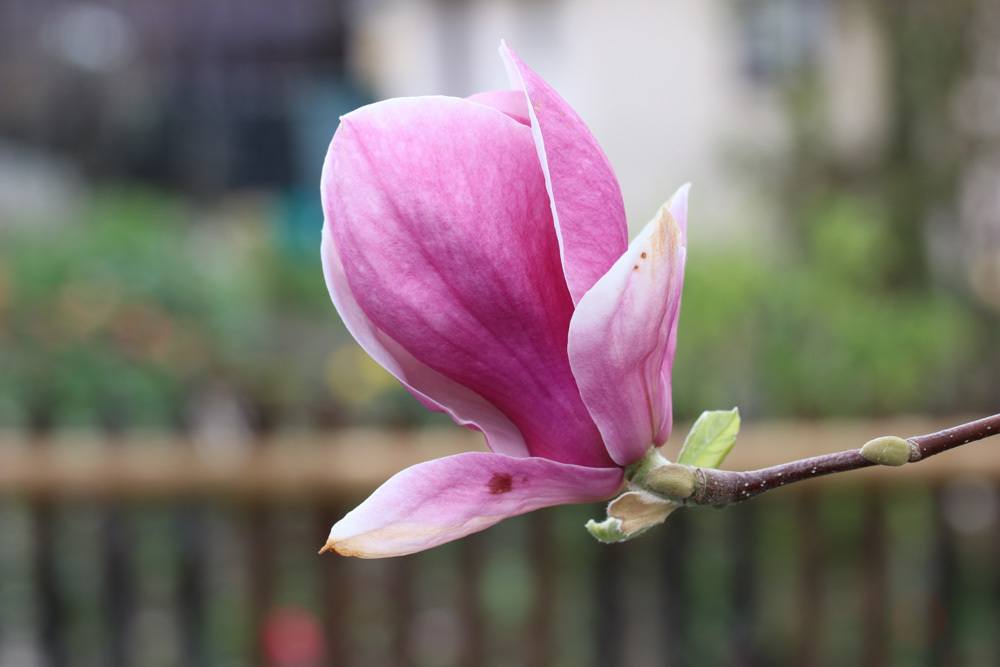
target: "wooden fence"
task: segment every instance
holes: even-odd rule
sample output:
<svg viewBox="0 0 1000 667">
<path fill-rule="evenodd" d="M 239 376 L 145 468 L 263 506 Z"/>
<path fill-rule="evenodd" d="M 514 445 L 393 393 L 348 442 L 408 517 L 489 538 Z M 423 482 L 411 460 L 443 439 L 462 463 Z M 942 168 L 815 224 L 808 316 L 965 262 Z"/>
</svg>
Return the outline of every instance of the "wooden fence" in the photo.
<svg viewBox="0 0 1000 667">
<path fill-rule="evenodd" d="M 1000 658 L 1000 580 L 993 567 L 1000 556 L 1000 531 L 996 519 L 1000 451 L 992 440 L 944 454 L 931 461 L 898 469 L 875 468 L 783 489 L 733 509 L 685 509 L 654 533 L 626 545 L 602 548 L 585 535 L 581 524 L 602 509 L 588 506 L 538 512 L 425 554 L 379 562 L 314 556 L 332 522 L 392 473 L 416 462 L 482 446 L 478 435 L 454 428 L 419 432 L 349 431 L 327 434 L 282 433 L 245 443 L 135 433 L 0 435 L 0 665 L 481 665 L 884 664 L 888 662 L 973 665 Z M 726 467 L 752 468 L 860 444 L 880 434 L 917 435 L 951 423 L 919 420 L 747 425 Z"/>
</svg>

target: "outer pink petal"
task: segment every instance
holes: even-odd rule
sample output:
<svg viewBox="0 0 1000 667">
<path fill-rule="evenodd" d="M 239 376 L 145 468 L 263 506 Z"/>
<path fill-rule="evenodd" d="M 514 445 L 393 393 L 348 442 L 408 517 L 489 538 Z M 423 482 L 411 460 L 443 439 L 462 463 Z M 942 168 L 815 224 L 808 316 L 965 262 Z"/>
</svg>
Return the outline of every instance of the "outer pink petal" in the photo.
<svg viewBox="0 0 1000 667">
<path fill-rule="evenodd" d="M 491 404 L 517 426 L 531 454 L 569 463 L 594 466 L 613 466 L 577 389 L 567 355 L 567 335 L 573 306 L 563 280 L 544 183 L 528 128 L 487 106 L 459 99 L 438 97 L 390 100 L 360 109 L 344 117 L 332 143 L 325 166 L 322 189 L 328 239 L 324 252 L 329 267 L 335 255 L 358 307 L 371 324 L 418 362 Z M 450 397 L 427 392 L 430 398 L 454 410 Z"/>
<path fill-rule="evenodd" d="M 491 107 L 501 111 L 522 124 L 530 127 L 531 123 L 526 99 L 524 93 L 519 90 L 497 90 L 478 93 L 465 98 L 471 101 Z"/>
<path fill-rule="evenodd" d="M 393 476 L 360 505 L 333 526 L 326 547 L 343 555 L 371 558 L 405 555 L 430 548 L 484 529 L 506 518 L 549 506 L 606 499 L 620 489 L 623 472 L 617 468 L 592 468 L 558 463 L 540 458 L 516 458 L 490 453 L 464 453 L 415 465 Z"/>
<path fill-rule="evenodd" d="M 670 374 L 676 342 L 676 332 L 683 282 L 686 221 L 678 221 L 673 214 L 686 215 L 687 186 L 684 186 L 634 240 L 627 251 L 584 297 L 579 303 L 570 326 L 569 355 L 583 398 L 603 437 L 611 457 L 620 465 L 626 465 L 641 457 L 650 445 L 661 445 L 669 435 L 672 420 Z"/>
<path fill-rule="evenodd" d="M 374 326 L 358 305 L 348 285 L 342 264 L 333 246 L 333 240 L 325 227 L 323 231 L 322 259 L 325 277 L 332 299 L 348 330 L 370 356 L 402 382 L 428 408 L 446 412 L 459 424 L 477 429 L 483 432 L 491 449 L 496 452 L 513 456 L 528 456 L 528 448 L 519 430 L 500 410 L 469 389 L 454 382 L 417 360 L 381 330 Z"/>
<path fill-rule="evenodd" d="M 655 443 L 665 443 L 669 438 L 672 427 L 672 370 L 677 344 L 677 332 L 682 298 L 684 271 L 684 264 L 686 256 L 688 207 L 690 184 L 684 184 L 667 204 L 673 218 L 678 224 L 680 228 L 682 243 L 685 248 L 685 255 L 681 257 L 678 267 L 679 275 L 678 282 L 676 286 L 677 294 L 676 311 L 672 317 L 672 324 L 668 340 L 667 351 L 664 357 L 660 372 L 662 399 L 665 409 L 665 418 L 660 420 L 660 427 L 654 438 Z"/>
<path fill-rule="evenodd" d="M 603 276 L 628 245 L 627 225 L 620 187 L 608 159 L 583 121 L 562 97 L 502 42 L 500 49 L 512 86 L 525 92 L 538 157 L 544 172 L 558 238 L 565 278 L 575 304 Z"/>
</svg>

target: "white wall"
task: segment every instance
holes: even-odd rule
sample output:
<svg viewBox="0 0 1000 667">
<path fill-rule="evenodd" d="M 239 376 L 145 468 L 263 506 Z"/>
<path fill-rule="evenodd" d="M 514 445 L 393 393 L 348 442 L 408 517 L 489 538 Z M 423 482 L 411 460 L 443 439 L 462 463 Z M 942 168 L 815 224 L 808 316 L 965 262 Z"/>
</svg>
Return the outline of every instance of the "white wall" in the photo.
<svg viewBox="0 0 1000 667">
<path fill-rule="evenodd" d="M 495 49 L 502 37 L 576 108 L 597 136 L 619 174 L 633 233 L 685 180 L 693 182 L 691 234 L 694 240 L 770 242 L 774 213 L 753 168 L 758 161 L 780 158 L 787 145 L 787 129 L 778 99 L 769 88 L 754 83 L 745 73 L 745 42 L 731 4 L 725 0 L 634 0 L 611 3 L 606 0 L 472 0 L 462 3 L 445 0 L 378 0 L 363 5 L 356 57 L 357 66 L 379 97 L 428 94 L 465 95 L 478 90 L 508 86 Z M 825 75 L 832 87 L 850 92 L 851 98 L 840 96 L 831 111 L 831 139 L 853 148 L 871 146 L 879 128 L 871 119 L 879 112 L 878 44 L 858 17 L 831 27 Z M 860 81 L 852 74 L 867 67 L 869 75 Z"/>
</svg>

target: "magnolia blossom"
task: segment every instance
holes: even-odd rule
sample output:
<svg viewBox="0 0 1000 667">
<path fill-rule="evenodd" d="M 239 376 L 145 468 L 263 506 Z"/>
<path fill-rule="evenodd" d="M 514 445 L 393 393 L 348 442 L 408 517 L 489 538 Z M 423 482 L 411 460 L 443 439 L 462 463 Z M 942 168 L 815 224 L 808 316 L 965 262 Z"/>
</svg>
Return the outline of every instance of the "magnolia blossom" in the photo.
<svg viewBox="0 0 1000 667">
<path fill-rule="evenodd" d="M 624 468 L 667 440 L 671 429 L 671 377 L 685 261 L 687 188 L 683 186 L 629 245 L 621 191 L 608 159 L 578 114 L 503 43 L 500 49 L 513 89 L 481 93 L 465 99 L 440 96 L 391 99 L 357 109 L 342 118 L 324 163 L 321 191 L 325 217 L 321 253 L 327 285 L 344 323 L 361 346 L 424 404 L 485 435 L 489 451 L 464 453 L 415 465 L 393 476 L 332 528 L 326 548 L 359 557 L 397 556 L 423 550 L 483 529 L 509 517 L 547 506 L 607 499 L 622 488 Z"/>
</svg>

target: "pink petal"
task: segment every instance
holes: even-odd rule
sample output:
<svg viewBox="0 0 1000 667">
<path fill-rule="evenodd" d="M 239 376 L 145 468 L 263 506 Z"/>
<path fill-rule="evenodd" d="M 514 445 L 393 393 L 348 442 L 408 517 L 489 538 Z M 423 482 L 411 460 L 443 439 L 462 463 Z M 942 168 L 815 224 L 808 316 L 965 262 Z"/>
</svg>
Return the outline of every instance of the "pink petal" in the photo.
<svg viewBox="0 0 1000 667">
<path fill-rule="evenodd" d="M 606 499 L 620 489 L 623 472 L 617 468 L 592 468 L 558 463 L 540 458 L 514 458 L 496 454 L 475 452 L 455 455 L 415 465 L 393 476 L 360 505 L 333 526 L 324 550 L 334 550 L 343 555 L 372 558 L 404 555 L 431 548 L 484 529 L 504 519 L 544 507 Z"/>
<path fill-rule="evenodd" d="M 684 262 L 686 257 L 688 208 L 690 184 L 684 184 L 675 194 L 668 203 L 669 210 L 674 220 L 678 223 L 681 232 L 682 244 L 685 248 L 685 253 L 678 266 L 679 276 L 677 288 L 677 296 L 676 311 L 672 317 L 672 324 L 668 340 L 667 351 L 664 357 L 660 373 L 662 401 L 665 406 L 665 418 L 660 420 L 660 427 L 653 441 L 659 443 L 665 443 L 669 438 L 672 427 L 672 368 L 675 357 L 677 341 L 677 333 L 682 297 L 684 273 Z"/>
<path fill-rule="evenodd" d="M 563 98 L 520 59 L 506 44 L 502 43 L 500 49 L 512 86 L 526 94 L 534 140 L 545 177 L 557 233 L 565 278 L 574 302 L 578 303 L 582 297 L 612 265 L 625 250 L 628 244 L 627 226 L 621 191 L 611 165 L 594 137 L 582 120 Z"/>
<path fill-rule="evenodd" d="M 479 430 L 484 433 L 490 448 L 495 452 L 515 456 L 528 456 L 528 448 L 519 430 L 500 410 L 472 391 L 454 382 L 417 360 L 381 330 L 374 326 L 358 305 L 348 285 L 342 264 L 334 248 L 328 228 L 324 227 L 321 256 L 327 285 L 333 301 L 348 330 L 371 357 L 391 373 L 428 408 L 448 413 L 456 423 Z"/>
<path fill-rule="evenodd" d="M 506 114 L 526 126 L 530 126 L 531 122 L 525 95 L 519 90 L 499 90 L 478 93 L 468 97 L 468 100 L 494 108 Z"/>
<path fill-rule="evenodd" d="M 672 215 L 686 216 L 688 187 L 684 186 L 631 243 L 627 251 L 584 297 L 578 305 L 570 326 L 569 353 L 572 367 L 585 403 L 600 430 L 612 459 L 621 466 L 639 459 L 650 446 L 663 444 L 669 435 L 672 420 L 670 371 L 672 367 L 683 280 L 686 219 L 678 220 Z"/>
<path fill-rule="evenodd" d="M 569 323 L 573 307 L 562 276 L 545 187 L 528 128 L 492 108 L 465 100 L 440 97 L 388 100 L 345 115 L 331 145 L 324 171 L 322 190 L 328 239 L 324 252 L 329 267 L 338 259 L 358 308 L 374 327 L 419 363 L 490 403 L 517 427 L 531 455 L 596 467 L 613 465 L 575 385 L 566 350 Z M 450 397 L 416 388 L 436 402 L 455 410 Z"/>
</svg>

